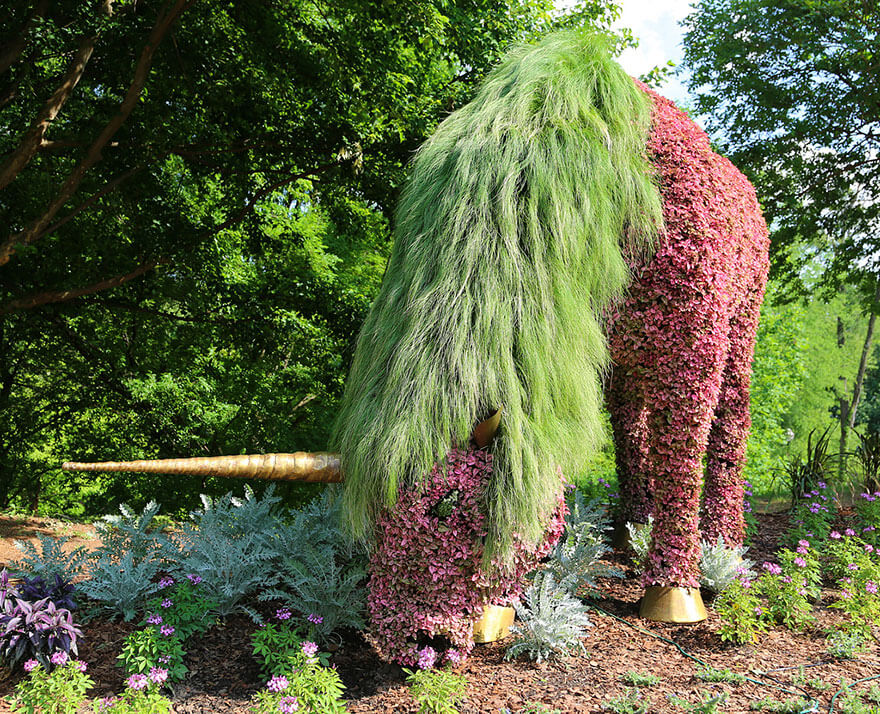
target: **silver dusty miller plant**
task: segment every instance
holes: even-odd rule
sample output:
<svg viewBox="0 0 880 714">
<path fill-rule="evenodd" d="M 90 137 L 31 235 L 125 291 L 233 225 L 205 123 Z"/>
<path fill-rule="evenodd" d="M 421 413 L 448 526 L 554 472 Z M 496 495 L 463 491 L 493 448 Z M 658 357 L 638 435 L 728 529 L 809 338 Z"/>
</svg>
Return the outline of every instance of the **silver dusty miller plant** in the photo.
<svg viewBox="0 0 880 714">
<path fill-rule="evenodd" d="M 540 571 L 524 594 L 524 602 L 514 604 L 520 623 L 511 627 L 511 632 L 518 636 L 505 653 L 505 659 L 512 659 L 524 654 L 533 660 L 540 662 L 551 657 L 568 655 L 572 649 L 583 648 L 581 641 L 587 628 L 592 626 L 587 615 L 587 608 L 565 588 L 556 583 L 552 573 L 547 571 Z"/>
<path fill-rule="evenodd" d="M 702 541 L 701 546 L 702 552 L 700 562 L 700 586 L 716 594 L 723 592 L 741 574 L 747 574 L 752 572 L 751 567 L 755 562 L 742 556 L 749 550 L 744 546 L 728 546 L 724 541 L 720 534 L 716 542 Z"/>
<path fill-rule="evenodd" d="M 552 573 L 558 585 L 573 595 L 596 596 L 601 594 L 597 579 L 604 577 L 624 577 L 624 572 L 619 568 L 601 562 L 601 558 L 612 549 L 607 545 L 603 533 L 610 529 L 605 511 L 597 501 L 587 502 L 580 491 L 576 489 L 569 503 L 569 513 L 566 518 L 565 534 L 556 546 L 552 555 L 545 568 Z"/>
</svg>

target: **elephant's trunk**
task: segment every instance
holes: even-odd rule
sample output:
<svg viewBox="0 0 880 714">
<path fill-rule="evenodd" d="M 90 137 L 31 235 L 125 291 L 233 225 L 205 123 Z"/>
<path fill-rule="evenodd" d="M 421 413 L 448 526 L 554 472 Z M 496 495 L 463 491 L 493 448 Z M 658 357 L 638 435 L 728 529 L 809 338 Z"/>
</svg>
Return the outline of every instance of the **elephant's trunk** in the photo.
<svg viewBox="0 0 880 714">
<path fill-rule="evenodd" d="M 329 483 L 342 481 L 339 455 L 322 452 L 315 453 L 297 452 L 255 455 L 239 455 L 117 462 L 113 461 L 92 463 L 66 462 L 62 465 L 62 470 L 107 472 L 114 471 L 213 476 Z"/>
</svg>

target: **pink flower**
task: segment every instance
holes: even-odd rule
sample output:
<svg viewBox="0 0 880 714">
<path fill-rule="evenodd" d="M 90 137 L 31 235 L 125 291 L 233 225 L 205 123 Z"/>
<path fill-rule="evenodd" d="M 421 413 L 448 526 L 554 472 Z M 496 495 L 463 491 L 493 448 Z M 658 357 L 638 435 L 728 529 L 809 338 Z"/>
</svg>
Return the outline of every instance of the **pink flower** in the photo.
<svg viewBox="0 0 880 714">
<path fill-rule="evenodd" d="M 289 685 L 289 681 L 285 676 L 281 675 L 282 676 L 273 676 L 268 682 L 266 686 L 269 691 L 274 693 L 278 693 L 286 689 Z"/>
<path fill-rule="evenodd" d="M 57 651 L 52 654 L 50 658 L 50 662 L 54 665 L 59 666 L 64 665 L 68 660 L 68 654 L 63 651 Z"/>
<path fill-rule="evenodd" d="M 876 582 L 872 581 L 867 581 L 865 587 L 866 592 L 873 594 L 878 594 L 878 586 Z"/>
<path fill-rule="evenodd" d="M 782 571 L 780 566 L 776 564 L 769 562 L 763 562 L 762 568 L 769 573 L 773 575 L 779 575 Z"/>
<path fill-rule="evenodd" d="M 75 662 L 75 664 L 77 668 L 80 672 L 84 673 L 86 672 L 88 668 L 88 664 L 84 661 L 79 660 Z"/>
<path fill-rule="evenodd" d="M 806 562 L 803 558 L 799 557 L 795 557 L 792 562 L 797 566 L 803 568 L 807 566 Z"/>
<path fill-rule="evenodd" d="M 830 532 L 829 537 L 836 540 L 841 538 L 842 537 L 840 533 L 835 530 Z"/>
<path fill-rule="evenodd" d="M 845 535 L 848 536 L 855 536 L 856 534 L 855 530 L 851 528 L 847 528 L 845 531 Z"/>
<path fill-rule="evenodd" d="M 126 681 L 128 687 L 133 690 L 138 691 L 147 687 L 148 683 L 147 677 L 143 674 L 136 673 L 131 675 Z"/>
<path fill-rule="evenodd" d="M 419 652 L 418 667 L 423 670 L 432 668 L 434 666 L 436 659 L 436 652 L 430 647 L 427 646 Z"/>
<path fill-rule="evenodd" d="M 162 635 L 167 637 L 173 635 L 176 629 L 172 626 L 167 625 L 163 625 L 160 629 Z"/>
<path fill-rule="evenodd" d="M 23 667 L 25 672 L 29 673 L 39 667 L 39 662 L 35 659 L 29 659 L 24 663 Z"/>
<path fill-rule="evenodd" d="M 309 657 L 313 657 L 318 651 L 318 647 L 316 643 L 309 641 L 305 641 L 307 642 L 303 642 L 301 648 L 303 653 Z"/>
</svg>

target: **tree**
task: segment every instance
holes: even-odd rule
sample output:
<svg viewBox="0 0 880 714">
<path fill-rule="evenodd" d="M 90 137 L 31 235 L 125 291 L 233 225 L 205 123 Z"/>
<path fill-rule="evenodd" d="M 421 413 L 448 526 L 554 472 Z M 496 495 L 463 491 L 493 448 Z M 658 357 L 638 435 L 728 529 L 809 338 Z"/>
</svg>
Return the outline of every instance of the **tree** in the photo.
<svg viewBox="0 0 880 714">
<path fill-rule="evenodd" d="M 804 294 L 815 275 L 806 280 L 808 266 L 821 266 L 819 280 L 829 295 L 848 282 L 859 287 L 865 312 L 869 314 L 868 327 L 852 392 L 840 402 L 846 414 L 841 420 L 842 440 L 855 421 L 880 302 L 880 264 L 877 260 L 880 238 L 880 10 L 874 0 L 702 0 L 685 21 L 684 64 L 690 71 L 689 86 L 696 96 L 696 107 L 721 147 L 749 176 L 757 188 L 773 232 L 771 252 L 774 275 L 785 283 L 789 296 Z"/>
<path fill-rule="evenodd" d="M 549 0 L 389 2 L 301 0 L 170 0 L 7 3 L 0 15 L 0 88 L 0 362 L 0 505 L 61 507 L 78 499 L 92 514 L 123 498 L 146 500 L 159 483 L 153 478 L 60 477 L 56 464 L 71 456 L 99 459 L 322 448 L 361 320 L 384 272 L 396 194 L 412 152 L 445 114 L 468 99 L 476 82 L 509 44 L 560 24 L 610 24 L 615 12 L 610 0 L 588 1 L 564 17 L 553 17 Z M 228 489 L 228 484 L 167 484 L 164 501 L 178 502 L 197 488 Z"/>
</svg>

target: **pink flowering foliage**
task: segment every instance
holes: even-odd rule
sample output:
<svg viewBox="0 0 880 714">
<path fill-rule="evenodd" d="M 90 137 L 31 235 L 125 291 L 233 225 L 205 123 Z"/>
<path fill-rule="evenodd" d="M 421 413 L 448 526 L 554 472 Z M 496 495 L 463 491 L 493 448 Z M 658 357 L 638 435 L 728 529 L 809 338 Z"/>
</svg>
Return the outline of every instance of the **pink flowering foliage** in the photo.
<svg viewBox="0 0 880 714">
<path fill-rule="evenodd" d="M 490 569 L 483 568 L 483 541 L 488 531 L 484 497 L 492 471 L 492 455 L 483 450 L 451 450 L 444 465 L 437 465 L 416 489 L 401 491 L 396 505 L 378 520 L 378 545 L 371 558 L 368 600 L 371 633 L 382 656 L 406 666 L 415 666 L 428 644 L 439 660 L 446 649 L 451 653 L 449 659 L 459 660 L 473 649 L 473 627 L 485 604 L 507 604 L 521 593 L 525 574 L 536 567 L 542 558 L 549 554 L 564 529 L 565 503 L 560 479 L 559 505 L 550 518 L 543 542 L 532 546 L 516 539 L 511 563 L 505 566 L 495 562 Z"/>
<path fill-rule="evenodd" d="M 742 470 L 749 427 L 749 384 L 755 337 L 768 269 L 768 233 L 752 185 L 730 162 L 714 153 L 704 132 L 670 102 L 644 87 L 655 103 L 648 148 L 664 203 L 665 231 L 650 262 L 631 260 L 635 278 L 629 294 L 611 317 L 610 344 L 614 368 L 608 392 L 625 520 L 641 522 L 654 515 L 654 541 L 644 576 L 645 585 L 697 587 L 700 531 L 704 539 L 715 541 L 720 534 L 729 545 L 741 545 L 744 533 Z"/>
</svg>

